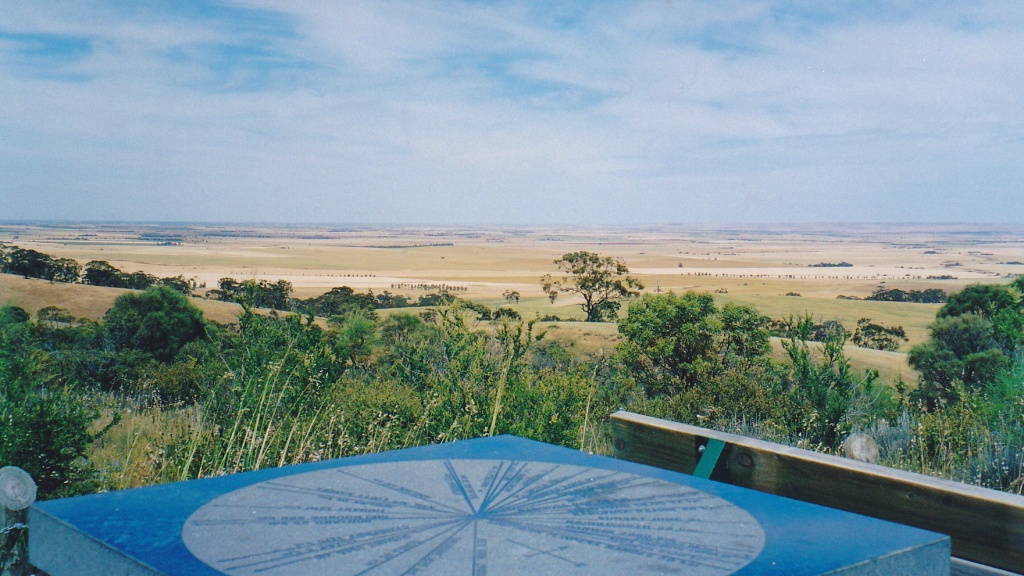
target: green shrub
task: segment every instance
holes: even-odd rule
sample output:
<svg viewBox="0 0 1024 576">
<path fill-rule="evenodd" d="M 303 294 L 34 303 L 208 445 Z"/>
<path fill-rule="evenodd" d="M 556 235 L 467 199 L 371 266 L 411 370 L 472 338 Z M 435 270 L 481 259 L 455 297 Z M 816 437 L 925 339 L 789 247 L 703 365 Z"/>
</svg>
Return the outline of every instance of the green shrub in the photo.
<svg viewBox="0 0 1024 576">
<path fill-rule="evenodd" d="M 0 328 L 12 324 L 28 322 L 30 319 L 30 315 L 21 307 L 10 305 L 0 307 Z"/>
<path fill-rule="evenodd" d="M 150 353 L 160 361 L 171 362 L 183 345 L 206 336 L 202 313 L 182 294 L 166 286 L 152 287 L 140 294 L 128 293 L 118 297 L 114 305 L 103 318 L 107 337 L 115 350 L 130 348 Z"/>
<path fill-rule="evenodd" d="M 670 292 L 668 294 L 646 295 L 630 304 L 627 317 L 619 321 L 618 331 L 626 339 L 617 348 L 616 357 L 629 371 L 650 397 L 683 392 L 715 379 L 728 364 L 738 358 L 743 364 L 765 357 L 769 351 L 768 318 L 747 306 L 727 305 L 719 311 L 711 294 L 688 292 L 680 296 Z"/>
<path fill-rule="evenodd" d="M 0 466 L 13 465 L 24 469 L 36 481 L 41 498 L 62 497 L 92 490 L 90 469 L 83 456 L 90 441 L 89 426 L 96 416 L 75 393 L 53 377 L 53 365 L 48 354 L 32 345 L 24 330 L 14 331 L 0 327 L 0 439 Z"/>
</svg>

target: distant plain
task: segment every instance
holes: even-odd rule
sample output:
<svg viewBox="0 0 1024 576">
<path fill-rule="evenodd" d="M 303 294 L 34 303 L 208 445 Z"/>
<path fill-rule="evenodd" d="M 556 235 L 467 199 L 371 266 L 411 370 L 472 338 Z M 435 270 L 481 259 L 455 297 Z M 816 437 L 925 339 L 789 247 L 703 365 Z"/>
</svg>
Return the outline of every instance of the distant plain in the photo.
<svg viewBox="0 0 1024 576">
<path fill-rule="evenodd" d="M 940 305 L 865 301 L 838 297 L 866 298 L 879 288 L 914 290 L 938 288 L 952 293 L 971 283 L 1004 283 L 1024 272 L 1024 227 L 1005 225 L 892 225 L 655 226 L 640 228 L 465 228 L 172 224 L 0 223 L 0 241 L 79 261 L 104 260 L 127 272 L 141 270 L 160 277 L 181 275 L 213 289 L 222 277 L 291 281 L 296 298 L 314 297 L 336 286 L 419 297 L 444 285 L 462 288 L 456 295 L 493 307 L 510 306 L 528 320 L 546 315 L 582 319 L 578 300 L 562 298 L 551 304 L 538 283 L 543 274 L 559 274 L 554 261 L 565 253 L 584 250 L 623 259 L 648 293 L 698 291 L 714 293 L 717 302 L 751 304 L 773 319 L 810 313 L 817 320 L 840 320 L 851 332 L 860 318 L 904 327 L 909 340 L 897 354 L 847 347 L 855 365 L 879 369 L 885 378 L 915 378 L 904 357 L 909 347 L 928 338 L 927 329 Z M 79 317 L 100 318 L 121 291 L 77 285 L 66 286 L 0 274 L 0 304 L 15 303 L 33 312 L 46 305 L 63 306 Z M 612 349 L 616 340 L 615 325 L 563 322 L 538 325 L 553 337 L 590 352 Z M 236 305 L 196 299 L 209 318 L 229 323 L 240 310 Z M 505 301 L 504 292 L 519 292 L 518 304 Z"/>
</svg>

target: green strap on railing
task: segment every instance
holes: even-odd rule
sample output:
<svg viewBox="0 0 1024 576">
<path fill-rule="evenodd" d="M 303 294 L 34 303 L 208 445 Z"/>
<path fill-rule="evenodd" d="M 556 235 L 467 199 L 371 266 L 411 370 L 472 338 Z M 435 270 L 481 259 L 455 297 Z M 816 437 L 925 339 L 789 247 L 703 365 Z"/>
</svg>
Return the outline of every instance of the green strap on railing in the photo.
<svg viewBox="0 0 1024 576">
<path fill-rule="evenodd" d="M 722 453 L 726 443 L 723 440 L 709 439 L 697 464 L 692 475 L 701 478 L 709 479 Z"/>
</svg>

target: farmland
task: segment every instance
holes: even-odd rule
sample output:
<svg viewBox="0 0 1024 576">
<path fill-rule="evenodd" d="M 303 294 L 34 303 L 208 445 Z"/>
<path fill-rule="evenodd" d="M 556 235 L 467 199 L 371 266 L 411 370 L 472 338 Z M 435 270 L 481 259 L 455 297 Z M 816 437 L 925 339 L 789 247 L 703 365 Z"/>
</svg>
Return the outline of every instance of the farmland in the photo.
<svg viewBox="0 0 1024 576">
<path fill-rule="evenodd" d="M 1020 230 L 1008 227 L 869 226 L 778 228 L 489 229 L 365 228 L 213 225 L 0 224 L 6 270 L 36 253 L 68 263 L 108 262 L 117 279 L 179 280 L 140 292 L 112 284 L 56 282 L 0 273 L 0 431 L 18 439 L 0 447 L 0 460 L 33 469 L 47 497 L 127 487 L 502 433 L 596 451 L 607 450 L 606 417 L 621 408 L 825 451 L 836 451 L 847 433 L 863 430 L 877 436 L 887 465 L 1018 492 L 1024 488 L 1024 444 L 1021 348 L 1024 344 Z M 618 257 L 645 288 L 618 311 L 618 321 L 586 322 L 579 294 L 565 291 L 552 302 L 540 281 L 574 253 Z M 875 350 L 853 332 L 867 318 L 901 334 Z M 252 292 L 232 301 L 230 285 L 288 293 L 259 309 Z M 866 299 L 897 292 L 943 297 L 928 303 Z M 940 325 L 950 334 L 970 335 L 969 347 L 938 338 L 931 327 Z M 923 354 L 920 374 L 911 368 L 910 353 Z M 935 320 L 960 296 L 954 317 Z"/>
<path fill-rule="evenodd" d="M 959 225 L 884 225 L 733 227 L 671 227 L 583 229 L 507 228 L 394 228 L 302 226 L 87 224 L 9 224 L 0 225 L 0 241 L 79 261 L 104 260 L 123 270 L 196 279 L 200 293 L 215 287 L 220 278 L 287 280 L 298 298 L 314 297 L 336 286 L 416 297 L 441 286 L 460 287 L 459 296 L 491 307 L 510 306 L 528 320 L 549 314 L 564 319 L 583 319 L 577 300 L 566 297 L 551 303 L 539 285 L 540 276 L 557 271 L 552 261 L 569 252 L 584 250 L 622 258 L 649 293 L 699 291 L 713 293 L 717 303 L 749 304 L 776 320 L 806 314 L 821 320 L 836 320 L 851 329 L 861 317 L 904 328 L 908 337 L 899 352 L 923 341 L 940 305 L 862 300 L 880 288 L 954 292 L 971 283 L 1001 283 L 1024 272 L 1024 236 L 1019 228 Z M 80 317 L 99 319 L 120 292 L 116 290 L 6 277 L 0 279 L 0 302 L 17 304 L 32 312 L 44 306 L 60 305 Z M 586 350 L 610 350 L 617 336 L 614 325 L 594 326 L 560 322 L 550 335 Z M 880 370 L 884 376 L 913 380 L 913 373 L 901 355 L 851 348 L 854 363 Z M 199 300 L 205 315 L 220 322 L 230 322 L 240 311 L 236 304 Z M 512 290 L 520 294 L 519 302 L 507 302 L 502 295 Z"/>
<path fill-rule="evenodd" d="M 196 225 L 68 225 L 57 226 L 0 224 L 0 241 L 80 261 L 105 260 L 124 270 L 140 270 L 159 276 L 184 275 L 213 287 L 220 278 L 288 280 L 299 298 L 316 295 L 336 286 L 415 294 L 415 289 L 393 288 L 397 285 L 463 285 L 467 299 L 498 303 L 504 290 L 520 291 L 523 312 L 573 314 L 573 302 L 548 303 L 538 283 L 539 276 L 555 271 L 552 262 L 566 252 L 585 250 L 622 258 L 650 292 L 694 290 L 716 292 L 721 300 L 755 304 L 772 316 L 809 311 L 822 316 L 839 318 L 884 314 L 909 325 L 916 337 L 935 309 L 884 305 L 836 299 L 840 296 L 866 297 L 880 286 L 954 291 L 970 283 L 998 281 L 1024 272 L 1024 246 L 1020 229 L 1005 227 L 870 225 L 830 227 L 715 229 L 656 227 L 651 228 L 567 230 L 526 229 L 263 227 Z M 823 263 L 849 263 L 842 267 L 819 267 Z"/>
</svg>

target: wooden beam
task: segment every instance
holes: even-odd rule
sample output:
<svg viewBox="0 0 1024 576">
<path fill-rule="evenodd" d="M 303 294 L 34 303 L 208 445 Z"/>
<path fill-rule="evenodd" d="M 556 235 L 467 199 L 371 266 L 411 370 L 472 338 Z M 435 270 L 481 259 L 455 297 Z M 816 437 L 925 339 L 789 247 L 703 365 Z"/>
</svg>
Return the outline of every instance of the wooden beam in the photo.
<svg viewBox="0 0 1024 576">
<path fill-rule="evenodd" d="M 1019 576 L 1018 574 L 972 562 L 958 558 L 952 558 L 951 563 L 951 571 L 950 576 Z"/>
<path fill-rule="evenodd" d="M 786 446 L 621 411 L 611 416 L 614 455 L 623 459 L 691 474 L 703 448 L 711 438 L 726 442 L 726 447 L 712 474 L 712 479 L 765 492 L 951 535 L 953 555 L 977 563 L 1024 574 L 1024 497 Z"/>
</svg>

